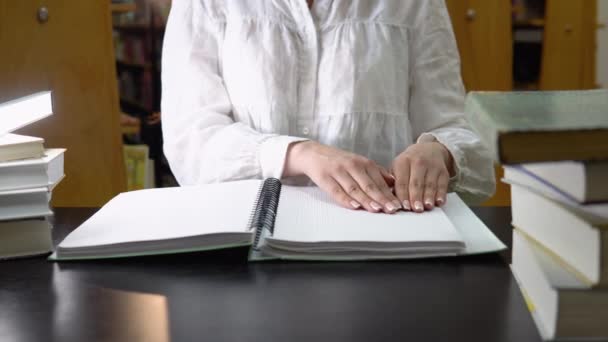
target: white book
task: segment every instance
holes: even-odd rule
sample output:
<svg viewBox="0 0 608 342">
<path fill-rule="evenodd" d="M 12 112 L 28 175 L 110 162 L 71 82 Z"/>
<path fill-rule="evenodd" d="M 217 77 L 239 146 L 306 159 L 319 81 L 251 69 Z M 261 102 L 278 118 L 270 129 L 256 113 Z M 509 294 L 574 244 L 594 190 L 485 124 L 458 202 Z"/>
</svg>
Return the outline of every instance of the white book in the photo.
<svg viewBox="0 0 608 342">
<path fill-rule="evenodd" d="M 521 167 L 504 166 L 504 177 L 503 181 L 512 185 L 518 185 L 543 196 L 551 199 L 566 207 L 590 223 L 596 225 L 604 225 L 608 224 L 608 203 L 597 203 L 581 204 L 551 184 L 538 177 L 535 176 Z"/>
<path fill-rule="evenodd" d="M 46 218 L 36 218 L 36 219 L 5 221 L 0 221 L 0 260 L 45 254 L 49 253 L 52 249 L 51 226 Z"/>
<path fill-rule="evenodd" d="M 504 249 L 503 245 L 455 194 L 450 194 L 446 208 L 422 214 L 403 212 L 394 215 L 369 213 L 342 208 L 327 199 L 318 188 L 283 186 L 276 187 L 278 180 L 249 180 L 192 187 L 149 189 L 120 194 L 70 234 L 58 246 L 52 259 L 90 259 L 187 252 L 239 246 L 258 246 L 258 231 L 272 230 L 275 237 L 269 236 L 272 246 L 262 247 L 265 257 L 307 259 L 336 260 L 423 257 L 483 253 Z M 267 185 L 271 182 L 276 185 L 271 190 Z"/>
<path fill-rule="evenodd" d="M 23 189 L 41 187 L 50 187 L 58 182 L 64 175 L 64 155 L 65 149 L 45 149 L 45 155 L 41 158 L 15 161 L 0 163 L 0 191 L 16 190 Z"/>
<path fill-rule="evenodd" d="M 579 341 L 584 340 L 593 340 L 604 341 L 608 339 L 608 326 L 606 318 L 608 317 L 608 291 L 598 290 L 591 290 L 588 284 L 580 281 L 571 271 L 545 250 L 516 229 L 513 233 L 513 245 L 512 270 L 525 298 L 541 336 L 546 340 L 562 339 Z"/>
<path fill-rule="evenodd" d="M 14 134 L 10 134 L 10 133 L 0 137 L 0 162 L 32 158 L 39 158 L 43 156 L 44 150 L 44 139 L 36 137 Z"/>
<path fill-rule="evenodd" d="M 512 225 L 524 232 L 557 255 L 566 264 L 570 265 L 577 273 L 581 280 L 592 286 L 608 286 L 608 229 L 595 226 L 588 222 L 566 207 L 557 202 L 535 193 L 523 187 L 515 185 L 511 187 L 512 207 Z"/>
<path fill-rule="evenodd" d="M 562 161 L 560 162 L 552 162 L 523 164 L 517 167 L 522 171 L 525 172 L 559 191 L 564 195 L 580 203 L 604 202 L 608 202 L 608 181 L 606 181 L 608 174 L 608 162 L 591 162 L 569 161 Z"/>
<path fill-rule="evenodd" d="M 20 219 L 36 217 L 40 217 L 52 215 L 49 203 L 51 197 L 51 193 L 48 187 L 43 187 L 39 188 L 35 188 L 0 192 L 0 221 Z"/>
<path fill-rule="evenodd" d="M 0 136 L 26 126 L 51 115 L 53 111 L 52 108 L 52 97 L 50 91 L 45 91 L 9 101 L 4 103 L 0 103 Z"/>
</svg>

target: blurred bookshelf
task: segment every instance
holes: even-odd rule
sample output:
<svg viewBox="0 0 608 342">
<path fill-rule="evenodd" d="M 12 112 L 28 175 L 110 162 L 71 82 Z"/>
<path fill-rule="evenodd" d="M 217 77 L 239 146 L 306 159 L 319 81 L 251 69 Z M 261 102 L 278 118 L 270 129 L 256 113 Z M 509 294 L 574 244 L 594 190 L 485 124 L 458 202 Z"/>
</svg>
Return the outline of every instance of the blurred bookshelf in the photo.
<svg viewBox="0 0 608 342">
<path fill-rule="evenodd" d="M 137 63 L 122 61 L 118 59 L 116 61 L 117 65 L 121 68 L 135 68 L 142 69 L 146 70 L 154 68 L 151 64 L 147 63 L 141 64 L 143 63 Z"/>
<path fill-rule="evenodd" d="M 513 0 L 513 18 L 512 22 L 513 38 L 513 86 L 515 90 L 539 90 L 544 36 L 545 18 L 545 11 L 546 5 L 545 0 Z"/>
<path fill-rule="evenodd" d="M 135 3 L 124 3 L 118 2 L 116 3 L 111 3 L 110 8 L 112 13 L 122 13 L 133 12 L 137 9 Z"/>
<path fill-rule="evenodd" d="M 513 85 L 515 90 L 550 90 L 591 89 L 595 87 L 595 32 L 599 27 L 596 19 L 597 4 L 596 0 L 580 0 L 576 1 L 554 0 L 512 0 L 513 70 Z"/>
<path fill-rule="evenodd" d="M 166 20 L 168 15 L 171 4 L 170 0 L 127 0 L 111 2 L 114 49 L 116 62 L 117 80 L 121 110 L 125 118 L 131 118 L 139 123 L 139 128 L 129 127 L 123 127 L 123 141 L 126 146 L 147 146 L 150 159 L 154 166 L 149 168 L 153 174 L 153 180 L 149 185 L 155 187 L 175 186 L 177 183 L 170 170 L 169 166 L 162 149 L 162 133 L 160 120 L 161 80 L 160 72 L 162 45 Z"/>
</svg>

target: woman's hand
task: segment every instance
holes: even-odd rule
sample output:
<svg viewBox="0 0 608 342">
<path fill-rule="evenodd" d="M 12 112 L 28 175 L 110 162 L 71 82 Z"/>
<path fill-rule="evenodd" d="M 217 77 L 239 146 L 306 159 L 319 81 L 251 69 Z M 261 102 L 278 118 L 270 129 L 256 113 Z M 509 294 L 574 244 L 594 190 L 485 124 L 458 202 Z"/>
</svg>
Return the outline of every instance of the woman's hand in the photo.
<svg viewBox="0 0 608 342">
<path fill-rule="evenodd" d="M 316 184 L 342 206 L 352 209 L 363 208 L 371 212 L 378 212 L 393 213 L 402 208 L 400 202 L 391 191 L 390 187 L 393 183 L 393 177 L 383 168 L 372 161 L 364 157 L 312 141 L 305 141 L 291 144 L 288 150 L 283 176 L 288 177 L 293 176 L 306 175 Z"/>
<path fill-rule="evenodd" d="M 410 146 L 393 161 L 392 172 L 395 178 L 395 192 L 397 196 L 403 204 L 404 209 L 419 212 L 432 209 L 436 206 L 441 206 L 445 204 L 447 191 L 450 175 L 454 173 L 453 168 L 453 159 L 450 153 L 445 146 L 438 142 L 425 142 L 414 144 Z"/>
</svg>

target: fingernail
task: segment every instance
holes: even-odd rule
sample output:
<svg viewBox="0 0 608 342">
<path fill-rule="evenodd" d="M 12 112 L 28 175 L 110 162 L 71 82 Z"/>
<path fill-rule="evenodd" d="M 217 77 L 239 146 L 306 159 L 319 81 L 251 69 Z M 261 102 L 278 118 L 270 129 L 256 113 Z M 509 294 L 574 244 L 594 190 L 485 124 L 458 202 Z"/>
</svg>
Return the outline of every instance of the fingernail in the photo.
<svg viewBox="0 0 608 342">
<path fill-rule="evenodd" d="M 426 199 L 425 202 L 425 207 L 428 209 L 432 209 L 434 208 L 434 204 L 432 200 L 430 199 Z"/>
<path fill-rule="evenodd" d="M 403 208 L 408 211 L 412 211 L 411 210 L 410 202 L 408 200 L 404 200 L 403 203 Z"/>
<path fill-rule="evenodd" d="M 353 208 L 358 209 L 362 206 L 357 202 L 355 201 L 351 201 L 350 203 Z"/>
<path fill-rule="evenodd" d="M 397 200 L 395 200 L 391 202 L 395 205 L 395 206 L 397 209 L 401 209 L 402 207 L 401 203 Z"/>
<path fill-rule="evenodd" d="M 379 204 L 373 201 L 370 204 L 370 205 L 374 211 L 380 211 L 382 208 L 383 207 Z"/>
<path fill-rule="evenodd" d="M 419 212 L 424 210 L 423 204 L 419 201 L 415 201 L 414 206 L 415 211 Z"/>
<path fill-rule="evenodd" d="M 436 201 L 438 206 L 443 206 L 441 205 L 445 204 L 445 202 L 443 198 L 439 197 Z"/>
<path fill-rule="evenodd" d="M 386 205 L 386 209 L 391 212 L 393 212 L 397 210 L 397 209 L 394 205 L 393 203 L 389 202 Z"/>
</svg>

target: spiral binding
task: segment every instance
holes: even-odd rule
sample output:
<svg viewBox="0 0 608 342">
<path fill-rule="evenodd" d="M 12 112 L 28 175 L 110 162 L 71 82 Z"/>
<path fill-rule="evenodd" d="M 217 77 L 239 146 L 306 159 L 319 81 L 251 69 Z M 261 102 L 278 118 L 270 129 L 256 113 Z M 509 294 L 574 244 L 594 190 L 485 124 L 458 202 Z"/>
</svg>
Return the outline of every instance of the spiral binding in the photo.
<svg viewBox="0 0 608 342">
<path fill-rule="evenodd" d="M 259 245 L 262 234 L 264 229 L 268 230 L 272 235 L 274 232 L 274 224 L 276 217 L 280 194 L 281 188 L 281 182 L 275 178 L 270 178 L 265 180 L 262 186 L 260 187 L 255 207 L 250 217 L 249 225 L 250 229 L 255 230 L 254 240 L 252 246 L 254 250 L 257 250 Z"/>
<path fill-rule="evenodd" d="M 254 220 L 258 220 L 257 216 L 260 215 L 258 208 L 258 205 L 261 199 L 262 192 L 264 188 L 264 183 L 261 184 L 258 188 L 253 208 L 250 213 L 247 226 L 249 230 L 253 230 L 255 229 L 254 224 Z"/>
</svg>

